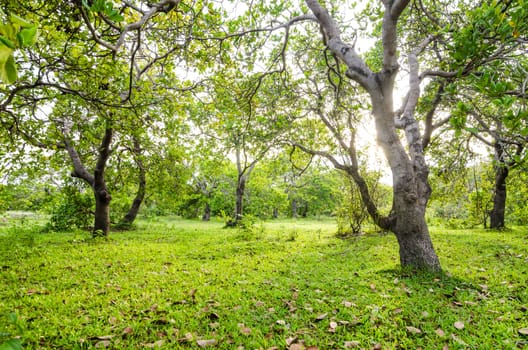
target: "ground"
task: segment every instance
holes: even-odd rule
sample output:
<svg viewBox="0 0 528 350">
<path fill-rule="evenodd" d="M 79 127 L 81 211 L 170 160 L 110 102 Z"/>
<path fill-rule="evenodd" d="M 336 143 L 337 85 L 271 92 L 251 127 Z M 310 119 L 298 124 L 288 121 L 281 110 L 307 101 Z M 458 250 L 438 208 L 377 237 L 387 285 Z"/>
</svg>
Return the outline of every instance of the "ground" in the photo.
<svg viewBox="0 0 528 350">
<path fill-rule="evenodd" d="M 418 275 L 398 269 L 397 240 L 391 235 L 369 234 L 345 240 L 334 237 L 336 229 L 333 220 L 282 220 L 258 224 L 251 230 L 223 229 L 220 221 L 207 223 L 171 218 L 140 219 L 136 231 L 112 232 L 109 239 L 91 239 L 87 232 L 43 233 L 31 220 L 19 218 L 0 225 L 0 344 L 15 336 L 26 349 L 110 348 L 115 349 L 142 348 L 295 349 L 376 349 L 467 349 L 513 349 L 528 345 L 528 245 L 528 229 L 521 228 L 505 231 L 431 229 L 433 240 L 444 270 L 442 275 Z"/>
</svg>

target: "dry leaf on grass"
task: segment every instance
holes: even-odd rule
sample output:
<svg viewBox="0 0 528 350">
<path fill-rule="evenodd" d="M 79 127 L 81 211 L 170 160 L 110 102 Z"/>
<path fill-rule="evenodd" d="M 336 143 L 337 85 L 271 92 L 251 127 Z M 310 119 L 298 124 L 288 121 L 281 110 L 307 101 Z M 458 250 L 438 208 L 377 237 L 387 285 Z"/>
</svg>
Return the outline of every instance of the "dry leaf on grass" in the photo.
<svg viewBox="0 0 528 350">
<path fill-rule="evenodd" d="M 465 328 L 465 326 L 463 322 L 459 321 L 458 321 L 454 323 L 454 327 L 459 330 L 461 330 Z"/>
<path fill-rule="evenodd" d="M 217 344 L 217 340 L 215 339 L 208 339 L 206 340 L 197 340 L 197 345 L 200 347 L 204 347 L 213 346 Z"/>
<path fill-rule="evenodd" d="M 406 328 L 408 332 L 409 332 L 413 334 L 420 334 L 423 332 L 420 329 L 412 326 L 407 326 Z"/>
</svg>

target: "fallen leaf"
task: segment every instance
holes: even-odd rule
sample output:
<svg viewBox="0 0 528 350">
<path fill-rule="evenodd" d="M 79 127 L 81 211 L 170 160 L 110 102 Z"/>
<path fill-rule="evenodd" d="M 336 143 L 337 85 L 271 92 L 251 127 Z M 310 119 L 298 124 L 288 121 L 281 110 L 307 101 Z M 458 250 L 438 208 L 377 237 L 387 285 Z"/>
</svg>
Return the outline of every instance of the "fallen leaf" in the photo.
<svg viewBox="0 0 528 350">
<path fill-rule="evenodd" d="M 293 343 L 295 344 L 291 344 L 288 349 L 291 350 L 304 350 L 305 348 L 303 344 L 297 343 Z"/>
<path fill-rule="evenodd" d="M 247 335 L 251 333 L 251 329 L 247 327 L 242 323 L 239 323 L 238 326 L 241 333 Z"/>
<path fill-rule="evenodd" d="M 423 332 L 420 329 L 412 326 L 407 326 L 406 328 L 408 332 L 409 332 L 413 334 L 420 334 Z"/>
<path fill-rule="evenodd" d="M 193 340 L 193 336 L 192 333 L 186 333 L 184 337 L 179 339 L 178 338 L 178 342 L 182 343 L 191 342 Z"/>
<path fill-rule="evenodd" d="M 103 336 L 99 336 L 95 337 L 95 339 L 102 340 L 109 340 L 113 338 L 115 336 L 113 335 L 105 335 Z"/>
<path fill-rule="evenodd" d="M 336 322 L 332 321 L 329 323 L 329 327 L 332 329 L 336 329 L 338 325 Z"/>
<path fill-rule="evenodd" d="M 305 350 L 316 350 L 320 349 L 316 346 L 308 346 L 310 347 L 306 347 Z"/>
<path fill-rule="evenodd" d="M 435 330 L 435 332 L 438 336 L 443 337 L 445 336 L 445 332 L 441 329 L 439 328 Z"/>
<path fill-rule="evenodd" d="M 353 306 L 354 304 L 351 302 L 347 301 L 343 301 L 343 305 L 348 308 Z"/>
<path fill-rule="evenodd" d="M 286 324 L 287 323 L 283 320 L 278 320 L 275 322 L 279 325 L 285 326 Z"/>
<path fill-rule="evenodd" d="M 95 348 L 106 348 L 110 346 L 111 345 L 111 341 L 109 340 L 103 340 L 101 341 L 100 341 L 95 344 Z"/>
<path fill-rule="evenodd" d="M 316 317 L 315 322 L 319 322 L 323 320 L 327 317 L 328 313 L 324 313 L 326 314 L 322 314 Z"/>
<path fill-rule="evenodd" d="M 374 345 L 372 349 L 373 350 L 382 350 L 382 348 L 381 344 L 378 343 Z"/>
<path fill-rule="evenodd" d="M 132 327 L 127 327 L 123 330 L 123 334 L 125 335 L 129 335 L 133 333 L 133 331 Z"/>
<path fill-rule="evenodd" d="M 256 307 L 261 307 L 265 306 L 265 303 L 261 301 L 257 301 L 255 304 Z"/>
<path fill-rule="evenodd" d="M 459 330 L 461 330 L 465 328 L 465 326 L 463 322 L 459 321 L 458 321 L 454 323 L 454 327 Z"/>
<path fill-rule="evenodd" d="M 430 316 L 430 315 L 427 311 L 423 311 L 422 313 L 422 317 L 426 318 Z"/>
<path fill-rule="evenodd" d="M 205 340 L 197 340 L 197 344 L 198 346 L 203 348 L 204 347 L 213 346 L 217 344 L 217 340 L 215 339 L 209 339 Z"/>
<path fill-rule="evenodd" d="M 345 341 L 344 343 L 344 347 L 347 348 L 352 348 L 359 347 L 360 343 L 359 341 Z"/>
<path fill-rule="evenodd" d="M 142 346 L 146 348 L 151 348 L 162 347 L 163 343 L 163 340 L 158 340 L 158 341 L 151 343 L 143 343 Z"/>
<path fill-rule="evenodd" d="M 298 338 L 296 337 L 290 337 L 285 340 L 287 345 L 288 346 L 289 346 L 293 344 L 297 341 Z"/>
<path fill-rule="evenodd" d="M 528 336 L 528 328 L 522 328 L 518 330 L 518 333 L 522 335 Z"/>
</svg>

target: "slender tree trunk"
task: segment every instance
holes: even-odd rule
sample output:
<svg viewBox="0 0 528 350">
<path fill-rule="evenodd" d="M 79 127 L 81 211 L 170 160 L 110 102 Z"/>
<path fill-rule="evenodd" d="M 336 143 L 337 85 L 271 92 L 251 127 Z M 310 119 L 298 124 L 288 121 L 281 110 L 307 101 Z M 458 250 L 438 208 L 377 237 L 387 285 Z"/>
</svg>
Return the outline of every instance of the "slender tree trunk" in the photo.
<svg viewBox="0 0 528 350">
<path fill-rule="evenodd" d="M 126 228 L 131 226 L 135 220 L 139 212 L 140 207 L 143 202 L 146 192 L 146 172 L 145 168 L 141 159 L 141 149 L 139 141 L 137 138 L 134 138 L 134 150 L 133 148 L 134 158 L 139 171 L 138 176 L 138 188 L 135 197 L 129 210 L 125 216 L 120 220 L 119 227 Z"/>
<path fill-rule="evenodd" d="M 120 226 L 125 227 L 132 225 L 136 218 L 139 212 L 140 207 L 143 202 L 146 192 L 146 184 L 145 177 L 144 174 L 138 184 L 138 190 L 130 208 L 126 215 L 122 219 L 120 222 Z"/>
<path fill-rule="evenodd" d="M 210 206 L 208 202 L 205 203 L 204 211 L 202 217 L 202 221 L 210 221 L 211 214 L 211 210 Z"/>
<path fill-rule="evenodd" d="M 509 173 L 508 167 L 503 164 L 497 164 L 495 167 L 495 182 L 494 187 L 493 208 L 490 213 L 490 228 L 495 229 L 505 228 L 505 210 L 507 193 L 506 182 L 507 177 Z"/>
<path fill-rule="evenodd" d="M 246 183 L 247 179 L 245 175 L 242 175 L 238 177 L 236 192 L 235 211 L 235 215 L 234 222 L 235 220 L 235 225 L 238 224 L 243 217 L 243 199 L 245 191 Z"/>
<path fill-rule="evenodd" d="M 292 218 L 297 218 L 298 216 L 298 202 L 297 198 L 293 198 L 291 203 L 292 209 Z"/>
</svg>

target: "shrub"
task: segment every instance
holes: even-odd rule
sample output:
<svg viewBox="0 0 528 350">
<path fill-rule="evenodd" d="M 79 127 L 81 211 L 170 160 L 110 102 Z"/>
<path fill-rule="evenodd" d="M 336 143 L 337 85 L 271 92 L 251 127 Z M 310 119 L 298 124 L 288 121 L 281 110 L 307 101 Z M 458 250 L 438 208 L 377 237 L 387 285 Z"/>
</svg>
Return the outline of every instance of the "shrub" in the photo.
<svg viewBox="0 0 528 350">
<path fill-rule="evenodd" d="M 93 212 L 94 200 L 90 193 L 86 192 L 80 192 L 76 186 L 67 186 L 62 189 L 62 195 L 57 204 L 52 208 L 50 220 L 47 225 L 47 230 L 60 231 L 67 231 L 76 228 L 81 228 L 83 229 L 89 227 L 93 218 Z"/>
</svg>

